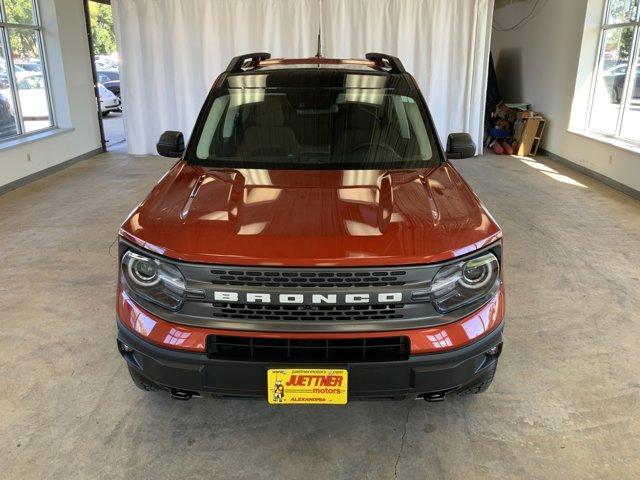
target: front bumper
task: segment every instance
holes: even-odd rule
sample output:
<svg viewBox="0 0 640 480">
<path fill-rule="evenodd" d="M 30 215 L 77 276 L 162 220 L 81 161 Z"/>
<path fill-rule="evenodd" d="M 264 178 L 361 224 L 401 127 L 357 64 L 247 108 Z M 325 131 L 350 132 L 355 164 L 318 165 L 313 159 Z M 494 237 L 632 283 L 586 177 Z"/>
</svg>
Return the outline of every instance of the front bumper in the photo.
<svg viewBox="0 0 640 480">
<path fill-rule="evenodd" d="M 117 110 L 121 108 L 121 102 L 118 100 L 112 100 L 114 101 L 109 101 L 101 103 L 101 111 L 112 111 Z"/>
<path fill-rule="evenodd" d="M 465 391 L 490 379 L 501 352 L 503 321 L 495 329 L 469 345 L 450 351 L 420 355 L 412 355 L 407 361 L 377 362 L 358 362 L 333 365 L 349 370 L 349 399 L 366 398 L 370 399 L 409 396 L 423 396 L 436 400 L 443 399 L 446 394 Z M 265 362 L 210 359 L 205 353 L 199 353 L 166 349 L 146 341 L 126 328 L 118 318 L 118 340 L 119 350 L 129 366 L 149 380 L 165 390 L 229 397 L 253 397 L 266 399 L 267 385 L 267 369 L 272 368 L 293 368 L 318 367 L 318 365 L 273 363 Z M 134 352 L 125 352 L 121 344 L 126 344 Z M 494 347 L 499 347 L 494 355 L 486 353 Z M 321 364 L 322 368 L 327 368 L 328 364 Z"/>
</svg>

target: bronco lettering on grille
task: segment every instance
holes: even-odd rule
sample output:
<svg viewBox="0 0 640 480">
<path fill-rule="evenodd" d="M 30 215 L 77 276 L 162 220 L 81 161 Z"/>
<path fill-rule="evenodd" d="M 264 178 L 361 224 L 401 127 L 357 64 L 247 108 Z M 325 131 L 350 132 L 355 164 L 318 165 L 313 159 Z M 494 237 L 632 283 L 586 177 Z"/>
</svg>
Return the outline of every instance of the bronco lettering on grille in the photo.
<svg viewBox="0 0 640 480">
<path fill-rule="evenodd" d="M 258 303 L 279 304 L 311 304 L 315 305 L 328 304 L 356 304 L 379 303 L 401 303 L 403 299 L 402 293 L 397 292 L 372 294 L 366 293 L 348 294 L 312 294 L 290 293 L 275 294 L 265 293 L 245 293 L 229 291 L 214 291 L 214 301 L 227 302 Z"/>
</svg>

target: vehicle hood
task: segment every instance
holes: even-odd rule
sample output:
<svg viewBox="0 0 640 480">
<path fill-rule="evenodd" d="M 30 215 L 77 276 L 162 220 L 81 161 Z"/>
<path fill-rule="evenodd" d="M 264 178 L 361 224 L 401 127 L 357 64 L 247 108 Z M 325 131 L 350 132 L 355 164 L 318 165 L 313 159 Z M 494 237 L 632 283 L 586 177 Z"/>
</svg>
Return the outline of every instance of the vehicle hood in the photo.
<svg viewBox="0 0 640 480">
<path fill-rule="evenodd" d="M 335 266 L 376 265 L 405 265 L 438 262 L 473 251 L 497 240 L 501 235 L 500 229 L 457 171 L 449 162 L 432 169 L 402 171 L 358 170 L 261 170 L 257 169 L 221 170 L 194 166 L 179 161 L 160 181 L 145 200 L 133 211 L 120 230 L 121 236 L 140 246 L 169 257 L 191 262 L 236 265 Z"/>
<path fill-rule="evenodd" d="M 102 84 L 98 84 L 98 87 L 100 95 L 100 101 L 117 99 L 117 97 L 109 90 Z"/>
</svg>

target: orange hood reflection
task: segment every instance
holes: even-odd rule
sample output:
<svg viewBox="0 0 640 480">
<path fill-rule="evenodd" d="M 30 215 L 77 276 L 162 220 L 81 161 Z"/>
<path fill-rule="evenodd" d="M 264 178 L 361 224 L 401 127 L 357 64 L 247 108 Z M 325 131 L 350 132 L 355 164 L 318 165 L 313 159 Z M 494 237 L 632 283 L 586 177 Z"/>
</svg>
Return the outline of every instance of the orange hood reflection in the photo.
<svg viewBox="0 0 640 480">
<path fill-rule="evenodd" d="M 431 263 L 470 252 L 501 237 L 500 229 L 453 166 L 449 163 L 433 169 L 388 172 L 377 170 L 316 171 L 304 170 L 263 170 L 253 169 L 224 171 L 193 166 L 178 162 L 123 224 L 120 235 L 133 242 L 161 254 L 181 260 L 215 264 L 317 266 L 393 265 Z"/>
</svg>

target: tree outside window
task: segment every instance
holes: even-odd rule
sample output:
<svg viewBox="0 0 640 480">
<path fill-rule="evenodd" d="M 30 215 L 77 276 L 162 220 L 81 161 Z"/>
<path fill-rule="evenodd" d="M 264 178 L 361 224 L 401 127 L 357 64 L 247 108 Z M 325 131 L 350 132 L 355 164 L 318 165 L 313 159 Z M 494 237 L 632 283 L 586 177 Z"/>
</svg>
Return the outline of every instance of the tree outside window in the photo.
<svg viewBox="0 0 640 480">
<path fill-rule="evenodd" d="M 590 130 L 610 136 L 640 143 L 640 9 L 638 0 L 609 0 L 605 9 L 601 34 L 601 42 L 592 96 L 588 126 Z"/>
<path fill-rule="evenodd" d="M 36 3 L 32 0 L 0 0 L 0 141 L 16 136 L 50 128 L 54 125 L 46 68 L 43 52 L 42 33 Z"/>
</svg>

